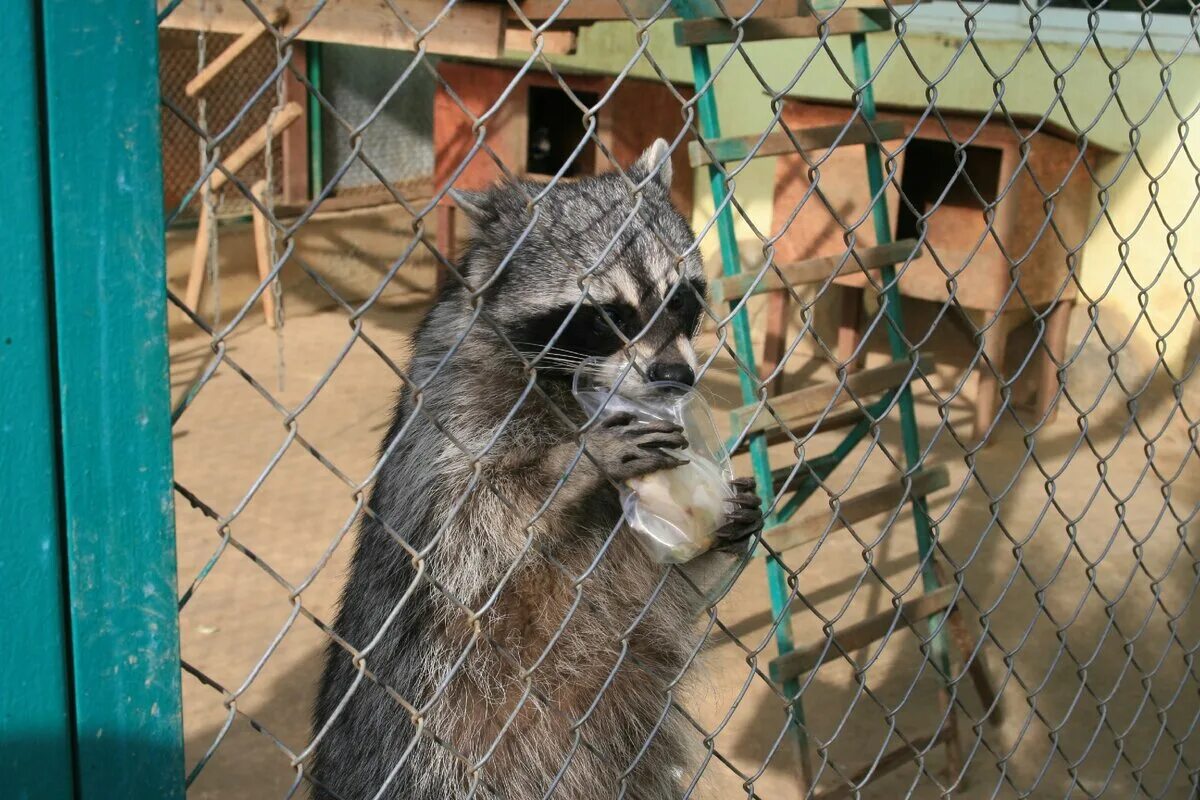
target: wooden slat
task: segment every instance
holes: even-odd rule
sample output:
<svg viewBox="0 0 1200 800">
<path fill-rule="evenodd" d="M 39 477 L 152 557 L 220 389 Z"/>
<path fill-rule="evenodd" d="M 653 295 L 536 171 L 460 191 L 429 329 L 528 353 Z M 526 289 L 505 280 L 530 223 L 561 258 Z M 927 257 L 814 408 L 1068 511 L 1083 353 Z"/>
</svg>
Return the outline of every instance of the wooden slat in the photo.
<svg viewBox="0 0 1200 800">
<path fill-rule="evenodd" d="M 849 408 L 831 412 L 820 419 L 820 426 L 817 433 L 825 433 L 857 424 L 863 417 L 863 411 L 857 405 Z M 766 431 L 765 438 L 769 446 L 788 440 L 788 436 L 777 426 Z M 744 437 L 731 456 L 744 452 L 748 449 L 751 436 Z M 807 422 L 809 426 L 813 422 Z"/>
<path fill-rule="evenodd" d="M 289 34 L 299 27 L 299 40 L 405 50 L 414 50 L 415 36 L 388 4 L 374 0 L 339 0 L 335 2 L 320 0 L 272 0 L 259 5 L 261 12 L 286 11 L 290 22 L 283 32 Z M 502 55 L 507 4 L 466 0 L 456 4 L 423 40 L 429 52 L 481 58 L 498 58 Z M 253 24 L 261 24 L 244 3 L 225 0 L 184 0 L 161 24 L 162 28 L 241 34 Z M 444 8 L 443 0 L 407 0 L 401 5 L 409 23 L 418 30 L 427 27 Z M 156 0 L 160 14 L 172 0 Z M 308 22 L 315 7 L 320 11 Z"/>
<path fill-rule="evenodd" d="M 848 376 L 843 384 L 837 381 L 821 383 L 772 398 L 768 401 L 775 414 L 757 404 L 743 406 L 730 412 L 733 431 L 748 430 L 752 435 L 778 426 L 775 416 L 782 418 L 791 428 L 799 425 L 804 418 L 829 411 L 871 394 L 879 393 L 898 386 L 905 380 L 912 365 L 909 360 L 901 360 L 879 367 L 863 370 Z M 933 370 L 932 360 L 922 356 L 917 372 L 924 374 Z"/>
<path fill-rule="evenodd" d="M 576 53 L 577 43 L 577 30 L 573 29 L 553 30 L 542 31 L 543 41 L 542 53 L 550 55 L 567 55 Z M 511 25 L 505 29 L 504 46 L 506 50 L 527 53 L 533 52 L 535 47 L 534 36 L 530 30 L 523 25 Z"/>
<path fill-rule="evenodd" d="M 915 753 L 927 751 L 931 747 L 946 743 L 953 734 L 953 728 L 948 724 L 943 726 L 934 736 L 926 736 L 913 740 L 911 744 L 903 744 L 884 754 L 877 763 L 866 765 L 853 774 L 846 783 L 825 792 L 819 792 L 814 796 L 814 800 L 842 800 L 857 795 L 856 790 L 851 787 L 862 785 L 864 781 L 870 783 L 888 774 L 898 768 L 914 760 Z"/>
<path fill-rule="evenodd" d="M 926 496 L 949 485 L 948 470 L 944 464 L 932 468 L 920 470 L 913 475 L 911 492 L 907 497 L 903 482 L 899 481 L 879 487 L 841 502 L 836 517 L 830 522 L 830 509 L 814 512 L 788 521 L 767 531 L 768 542 L 777 553 L 799 547 L 812 542 L 829 532 L 835 531 L 897 508 L 908 498 Z M 763 550 L 759 554 L 765 555 L 767 551 Z"/>
<path fill-rule="evenodd" d="M 780 656 L 770 662 L 769 670 L 772 680 L 780 684 L 814 670 L 827 661 L 867 646 L 892 632 L 898 633 L 908 625 L 914 624 L 946 609 L 953 598 L 955 586 L 950 585 L 901 603 L 899 620 L 894 608 L 848 626 L 834 634 L 832 644 L 824 639 L 805 647 Z"/>
<path fill-rule="evenodd" d="M 525 0 L 520 5 L 522 13 L 532 21 L 546 20 L 552 17 L 557 21 L 587 22 L 613 20 L 643 19 L 649 19 L 663 11 L 663 3 L 659 0 L 574 0 L 563 8 L 561 0 Z M 768 18 L 791 17 L 808 14 L 810 8 L 805 0 L 765 0 L 755 9 L 755 0 L 724 0 L 723 5 L 728 14 L 737 17 L 744 16 L 753 10 L 755 18 Z M 710 0 L 691 0 L 690 4 L 697 16 L 718 17 L 723 15 L 719 6 Z M 678 16 L 673 4 L 664 11 L 667 17 Z"/>
<path fill-rule="evenodd" d="M 863 248 L 856 251 L 856 258 L 844 254 L 812 258 L 777 266 L 778 272 L 771 270 L 755 285 L 756 273 L 745 273 L 715 281 L 710 291 L 713 303 L 734 303 L 748 294 L 752 295 L 781 290 L 793 286 L 823 282 L 831 277 L 870 270 L 900 263 L 912 258 L 919 258 L 918 241 L 914 239 L 905 239 L 891 243 Z"/>
<path fill-rule="evenodd" d="M 708 140 L 706 149 L 700 142 L 692 141 L 688 144 L 690 164 L 694 167 L 706 165 L 716 161 L 723 163 L 743 160 L 753 153 L 753 158 L 794 155 L 800 151 L 811 152 L 838 146 L 859 145 L 904 137 L 906 130 L 902 122 L 878 120 L 869 124 L 862 119 L 848 125 L 836 124 L 797 129 L 792 131 L 776 130 L 769 134 L 755 151 L 760 135 L 739 136 Z"/>
<path fill-rule="evenodd" d="M 785 18 L 763 18 L 756 14 L 752 19 L 746 21 L 741 27 L 744 42 L 800 38 L 810 38 L 818 36 L 819 19 L 811 16 L 801 16 Z M 675 26 L 675 36 L 677 45 L 685 47 L 735 42 L 736 34 L 729 21 L 718 19 L 678 21 Z M 844 35 L 856 33 L 870 33 L 891 30 L 891 20 L 886 10 L 845 9 L 834 14 L 825 22 L 830 35 Z"/>
</svg>

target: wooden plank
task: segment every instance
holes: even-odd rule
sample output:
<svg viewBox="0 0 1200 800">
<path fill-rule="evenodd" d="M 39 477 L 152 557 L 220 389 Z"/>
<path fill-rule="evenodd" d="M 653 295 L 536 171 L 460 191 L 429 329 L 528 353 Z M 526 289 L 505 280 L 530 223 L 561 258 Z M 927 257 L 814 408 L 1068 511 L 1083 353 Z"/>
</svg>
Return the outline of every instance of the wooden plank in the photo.
<svg viewBox="0 0 1200 800">
<path fill-rule="evenodd" d="M 260 284 L 266 283 L 274 263 L 271 255 L 269 222 L 264 214 L 256 206 L 252 206 L 251 212 L 256 261 Z M 276 305 L 272 285 L 268 284 L 260 296 L 267 326 L 272 329 L 276 329 Z M 252 188 L 252 196 L 261 204 L 266 205 L 268 188 L 266 180 L 259 180 Z"/>
<path fill-rule="evenodd" d="M 280 137 L 282 154 L 281 199 L 284 204 L 306 204 L 311 197 L 309 182 L 309 151 L 308 122 L 309 108 L 307 88 L 289 69 L 283 75 L 285 103 L 297 103 L 303 109 L 300 124 L 288 127 Z M 297 46 L 292 49 L 292 65 L 298 74 L 307 75 L 307 46 Z"/>
<path fill-rule="evenodd" d="M 556 30 L 552 29 L 543 32 L 543 53 L 554 55 L 569 55 L 576 53 L 577 43 L 577 31 L 573 29 Z M 531 53 L 534 49 L 534 40 L 532 32 L 523 25 L 511 25 L 505 29 L 504 48 L 509 51 Z"/>
<path fill-rule="evenodd" d="M 921 256 L 917 251 L 920 242 L 913 239 L 905 239 L 884 245 L 865 247 L 856 251 L 856 258 L 844 254 L 812 258 L 777 266 L 778 273 L 770 269 L 755 286 L 756 273 L 745 273 L 715 281 L 710 290 L 713 303 L 734 303 L 748 294 L 753 295 L 771 291 L 780 291 L 787 287 L 823 282 L 831 277 L 874 270 L 886 265 L 893 265 Z"/>
<path fill-rule="evenodd" d="M 79 3 L 51 0 L 41 3 L 48 175 L 59 396 L 60 456 L 69 594 L 77 776 L 76 800 L 123 798 L 183 799 L 184 781 L 167 336 L 167 313 L 156 21 L 152 4 Z"/>
<path fill-rule="evenodd" d="M 844 385 L 837 381 L 825 382 L 772 398 L 769 402 L 776 416 L 759 404 L 750 404 L 730 411 L 733 431 L 748 430 L 752 434 L 778 426 L 775 416 L 781 417 L 790 427 L 807 416 L 824 413 L 852 402 L 852 398 L 860 398 L 894 388 L 904 381 L 912 365 L 908 359 L 889 363 L 883 366 L 860 371 L 847 377 Z M 923 356 L 917 368 L 917 374 L 932 370 L 932 361 Z"/>
<path fill-rule="evenodd" d="M 665 18 L 680 16 L 674 2 L 663 10 L 664 2 L 660 0 L 573 0 L 563 9 L 561 0 L 525 0 L 520 5 L 522 13 L 532 21 L 543 21 L 552 17 L 557 21 L 591 22 L 613 20 L 645 19 L 649 19 L 662 12 Z M 723 5 L 730 16 L 741 17 L 753 11 L 755 18 L 793 17 L 810 13 L 807 0 L 765 0 L 755 9 L 755 0 L 724 0 Z M 718 5 L 710 0 L 690 0 L 688 4 L 696 17 L 724 17 Z"/>
<path fill-rule="evenodd" d="M 820 427 L 818 433 L 827 433 L 837 429 L 849 427 L 859 422 L 863 417 L 863 412 L 856 405 L 849 408 L 832 411 L 820 419 Z M 769 446 L 789 440 L 787 434 L 776 426 L 765 431 L 765 438 Z M 750 437 L 744 437 L 738 447 L 731 455 L 735 455 L 747 451 Z"/>
<path fill-rule="evenodd" d="M 700 142 L 692 141 L 688 144 L 691 166 L 698 167 L 713 163 L 709 150 L 718 162 L 725 163 L 744 160 L 748 157 L 759 158 L 810 152 L 838 146 L 852 146 L 903 138 L 906 134 L 905 126 L 895 121 L 877 121 L 869 124 L 864 120 L 858 120 L 847 125 L 838 124 L 787 131 L 777 130 L 770 132 L 755 151 L 760 135 L 729 137 L 707 141 L 708 151 Z"/>
<path fill-rule="evenodd" d="M 269 32 L 269 29 L 256 19 L 249 28 L 223 50 L 185 85 L 185 94 L 193 99 L 240 56 L 253 46 L 257 41 Z M 265 15 L 272 26 L 278 27 L 287 17 L 287 11 L 283 9 L 273 9 Z"/>
<path fill-rule="evenodd" d="M 0 83 L 0 142 L 0 171 L 5 177 L 5 189 L 0 194 L 0 248 L 5 257 L 3 288 L 0 292 L 0 466 L 0 584 L 3 588 L 5 612 L 0 619 L 4 653 L 0 658 L 0 770 L 6 798 L 73 798 L 74 773 L 70 703 L 69 650 L 65 605 L 64 562 L 56 431 L 58 422 L 54 398 L 53 325 L 49 304 L 48 255 L 42 184 L 44 180 L 38 46 L 40 35 L 35 0 L 16 0 L 5 7 L 0 33 L 0 66 L 6 79 Z"/>
<path fill-rule="evenodd" d="M 258 6 L 262 12 L 286 10 L 290 23 L 283 32 L 289 36 L 299 28 L 298 40 L 405 50 L 414 50 L 415 35 L 392 10 L 391 4 L 369 0 L 268 0 Z M 505 32 L 506 4 L 467 1 L 456 4 L 432 29 L 424 40 L 429 53 L 498 59 L 502 54 Z M 185 0 L 160 24 L 166 28 L 238 34 L 245 32 L 251 23 L 260 24 L 244 3 L 224 0 Z M 396 4 L 407 16 L 408 23 L 418 30 L 429 26 L 445 6 L 442 0 L 403 0 Z M 161 13 L 172 0 L 156 0 Z M 312 20 L 308 21 L 314 9 L 320 10 Z"/>
<path fill-rule="evenodd" d="M 861 791 L 852 787 L 863 785 L 864 781 L 868 784 L 913 761 L 917 753 L 926 751 L 932 747 L 949 742 L 954 734 L 954 728 L 949 724 L 945 724 L 935 735 L 921 737 L 912 741 L 911 745 L 903 744 L 886 753 L 876 762 L 864 766 L 854 773 L 847 783 L 830 790 L 816 794 L 813 800 L 842 800 L 857 796 Z"/>
<path fill-rule="evenodd" d="M 812 16 L 799 16 L 779 18 L 766 18 L 757 14 L 741 26 L 742 41 L 747 42 L 816 37 L 820 35 L 820 19 Z M 685 47 L 729 43 L 736 41 L 736 31 L 728 21 L 719 19 L 682 20 L 675 23 L 675 37 L 677 45 Z M 827 18 L 825 24 L 829 34 L 835 36 L 859 33 L 871 33 L 891 30 L 891 20 L 886 10 L 844 9 Z"/>
<path fill-rule="evenodd" d="M 892 632 L 899 633 L 905 628 L 946 609 L 953 598 L 956 586 L 948 585 L 902 603 L 899 610 L 900 618 L 894 608 L 848 626 L 834 633 L 831 642 L 827 638 L 778 657 L 770 662 L 769 669 L 772 680 L 779 683 L 801 676 L 817 668 L 827 661 L 841 657 L 843 653 L 849 653 L 867 646 Z"/>
<path fill-rule="evenodd" d="M 913 475 L 911 492 L 907 492 L 901 481 L 885 485 L 843 501 L 831 522 L 831 509 L 814 512 L 792 520 L 768 530 L 769 543 L 776 552 L 782 552 L 808 544 L 827 534 L 897 508 L 910 498 L 926 496 L 949 485 L 948 471 L 945 465 L 939 465 L 931 469 L 922 469 Z M 758 554 L 766 555 L 765 549 Z"/>
</svg>

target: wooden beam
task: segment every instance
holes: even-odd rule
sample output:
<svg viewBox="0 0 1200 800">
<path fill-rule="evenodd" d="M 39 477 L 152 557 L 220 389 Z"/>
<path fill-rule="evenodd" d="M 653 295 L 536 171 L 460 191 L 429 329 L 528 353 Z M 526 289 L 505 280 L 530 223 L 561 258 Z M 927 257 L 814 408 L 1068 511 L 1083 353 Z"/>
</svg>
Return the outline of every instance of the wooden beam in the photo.
<svg viewBox="0 0 1200 800">
<path fill-rule="evenodd" d="M 298 124 L 288 127 L 280 137 L 282 154 L 281 199 L 284 204 L 306 204 L 312 195 L 309 184 L 309 142 L 307 121 L 309 113 L 307 87 L 289 69 L 283 73 L 285 102 L 299 104 L 303 112 Z M 292 65 L 300 75 L 307 75 L 307 64 L 306 47 L 294 47 L 292 51 Z"/>
<path fill-rule="evenodd" d="M 282 33 L 290 35 L 298 30 L 298 40 L 392 49 L 415 50 L 415 37 L 412 29 L 401 21 L 387 3 L 369 0 L 265 0 L 259 8 L 265 13 L 285 10 L 291 23 Z M 428 52 L 482 58 L 498 58 L 502 55 L 505 33 L 506 4 L 464 0 L 455 5 L 428 34 L 424 40 Z M 162 22 L 160 27 L 242 35 L 252 24 L 262 25 L 243 3 L 224 0 L 185 0 Z M 443 0 L 404 0 L 403 5 L 409 25 L 419 30 L 431 24 L 444 8 Z M 156 0 L 160 14 L 171 0 Z M 314 9 L 320 10 L 310 21 Z"/>
<path fill-rule="evenodd" d="M 951 725 L 945 724 L 935 735 L 922 737 L 909 744 L 903 744 L 884 754 L 878 761 L 860 768 L 845 784 L 825 792 L 819 792 L 814 796 L 814 800 L 843 800 L 859 795 L 860 790 L 852 788 L 876 780 L 913 761 L 917 753 L 926 751 L 935 746 L 948 743 L 955 733 Z"/>
<path fill-rule="evenodd" d="M 813 38 L 820 35 L 820 19 L 812 16 L 795 16 L 773 19 L 757 14 L 741 26 L 743 42 L 804 38 Z M 728 21 L 720 19 L 681 20 L 675 24 L 675 36 L 677 45 L 685 47 L 726 43 L 736 41 L 736 31 Z M 830 15 L 824 23 L 830 36 L 887 31 L 891 29 L 890 17 L 885 9 L 868 10 L 846 9 Z"/>
<path fill-rule="evenodd" d="M 907 491 L 902 481 L 891 483 L 842 501 L 834 519 L 830 521 L 831 509 L 813 512 L 802 517 L 790 520 L 767 531 L 768 542 L 776 552 L 781 552 L 808 544 L 831 532 L 838 530 L 899 507 L 910 497 L 924 497 L 949 485 L 948 471 L 945 465 L 939 465 L 933 468 L 920 470 L 913 475 L 911 491 Z M 759 555 L 767 556 L 765 549 Z"/>
<path fill-rule="evenodd" d="M 858 372 L 846 378 L 844 385 L 838 381 L 824 382 L 769 399 L 774 416 L 755 402 L 731 411 L 731 424 L 736 432 L 747 428 L 749 433 L 758 433 L 778 426 L 775 415 L 783 419 L 791 426 L 797 420 L 851 403 L 853 398 L 862 398 L 866 395 L 879 393 L 898 386 L 905 381 L 912 365 L 909 359 Z M 917 369 L 918 374 L 931 371 L 933 367 L 931 359 L 922 357 Z"/>
<path fill-rule="evenodd" d="M 555 55 L 568 55 L 576 53 L 577 43 L 577 31 L 573 29 L 549 30 L 543 32 L 543 53 Z M 505 29 L 504 49 L 510 51 L 529 53 L 534 51 L 533 33 L 523 25 L 511 25 Z"/>
<path fill-rule="evenodd" d="M 778 130 L 771 132 L 755 150 L 760 137 L 756 135 L 740 136 L 709 140 L 707 150 L 700 142 L 692 141 L 688 143 L 690 163 L 694 168 L 714 162 L 709 150 L 720 163 L 740 161 L 748 157 L 758 158 L 797 154 L 801 150 L 808 152 L 843 146 L 858 145 L 903 138 L 906 134 L 905 126 L 898 121 L 877 120 L 868 124 L 865 120 L 858 120 L 849 125 L 837 124 L 807 128 L 792 131 Z"/>
<path fill-rule="evenodd" d="M 185 85 L 185 94 L 189 97 L 195 98 L 210 83 L 270 30 L 259 21 L 255 19 L 246 31 L 231 43 L 215 58 L 210 62 Z M 288 18 L 286 9 L 274 9 L 265 14 L 271 25 L 277 27 Z"/>
<path fill-rule="evenodd" d="M 734 303 L 748 294 L 752 295 L 786 289 L 785 285 L 795 286 L 822 282 L 832 276 L 857 273 L 903 262 L 911 258 L 919 258 L 917 239 L 906 239 L 895 242 L 863 248 L 855 252 L 855 256 L 842 255 L 818 257 L 776 266 L 782 277 L 774 270 L 769 270 L 755 286 L 758 274 L 749 272 L 715 281 L 710 291 L 713 306 L 719 302 Z"/>
<path fill-rule="evenodd" d="M 845 627 L 828 638 L 780 656 L 770 662 L 770 673 L 772 680 L 780 684 L 814 670 L 826 662 L 869 645 L 890 633 L 915 624 L 946 609 L 952 600 L 956 586 L 948 585 L 904 602 L 899 608 L 899 618 L 894 607 L 881 613 Z"/>
<path fill-rule="evenodd" d="M 553 18 L 557 21 L 591 22 L 598 21 L 635 19 L 646 20 L 662 12 L 664 17 L 676 17 L 677 13 L 671 4 L 663 11 L 664 0 L 624 0 L 624 5 L 618 0 L 573 0 L 563 9 L 561 0 L 526 0 L 520 4 L 522 13 L 533 22 Z M 792 17 L 809 13 L 808 3 L 804 0 L 765 0 L 755 9 L 755 0 L 722 0 L 728 13 L 735 17 L 743 16 L 754 10 L 754 17 Z M 720 8 L 714 3 L 701 0 L 691 4 L 696 8 L 708 7 L 704 13 L 708 16 L 721 16 Z"/>
</svg>

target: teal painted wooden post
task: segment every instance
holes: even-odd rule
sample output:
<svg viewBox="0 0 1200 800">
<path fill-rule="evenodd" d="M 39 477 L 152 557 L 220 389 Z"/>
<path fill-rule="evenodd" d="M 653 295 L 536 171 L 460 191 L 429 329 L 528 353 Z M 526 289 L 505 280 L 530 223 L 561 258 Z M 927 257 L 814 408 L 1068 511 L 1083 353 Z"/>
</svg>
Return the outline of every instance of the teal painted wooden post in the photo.
<svg viewBox="0 0 1200 800">
<path fill-rule="evenodd" d="M 98 0 L 42 0 L 45 105 L 61 434 L 61 462 L 72 643 L 78 796 L 83 799 L 167 800 L 184 797 L 167 356 L 165 276 L 155 7 L 152 1 L 114 3 Z"/>
<path fill-rule="evenodd" d="M 910 349 L 905 341 L 901 298 L 894 266 L 886 265 L 880 269 L 880 279 L 884 286 L 883 309 L 889 320 L 886 329 L 891 354 L 894 360 L 911 359 L 917 361 L 918 353 Z M 883 244 L 892 242 L 890 219 L 886 198 L 881 154 L 878 145 L 869 142 L 865 147 L 869 188 L 874 200 L 872 211 L 876 243 Z M 911 502 L 925 592 L 935 592 L 941 585 L 933 561 L 934 540 L 926 498 L 914 495 Z M 906 382 L 900 392 L 899 403 L 902 438 L 906 466 L 912 472 L 922 465 L 922 456 L 911 384 Z M 851 34 L 855 78 L 861 90 L 863 116 L 870 121 L 876 118 L 876 110 L 866 35 Z M 936 632 L 932 644 L 933 655 L 944 676 L 950 676 L 950 662 L 945 630 L 941 623 L 941 614 L 930 616 L 929 629 Z"/>
<path fill-rule="evenodd" d="M 728 186 L 720 164 L 711 164 L 708 169 L 714 206 L 717 211 L 717 227 L 723 275 L 734 276 L 741 272 L 741 262 L 735 228 L 732 202 L 728 202 Z M 700 131 L 705 140 L 719 139 L 721 135 L 713 76 L 707 46 L 690 47 Z M 766 567 L 772 612 L 776 620 L 775 637 L 779 654 L 785 654 L 794 650 L 794 636 L 790 610 L 792 595 L 782 565 L 773 558 L 767 561 Z M 748 312 L 744 306 L 733 315 L 732 324 L 735 350 L 742 362 L 738 374 L 743 404 L 759 402 L 760 383 L 758 378 Z M 773 480 L 765 435 L 757 434 L 750 437 L 749 448 L 754 475 L 766 520 L 765 527 L 768 531 L 779 522 L 771 510 L 775 502 Z M 795 700 L 791 709 L 793 723 L 790 729 L 803 776 L 811 775 L 810 757 L 799 683 L 793 679 L 782 682 L 785 693 Z M 706 0 L 675 0 L 674 7 L 681 18 L 692 19 L 702 16 L 721 16 L 720 10 Z"/>
<path fill-rule="evenodd" d="M 0 250 L 4 254 L 3 287 L 0 291 L 0 585 L 5 609 L 0 626 L 0 795 L 21 800 L 64 800 L 73 796 L 72 746 L 59 507 L 56 427 L 53 386 L 52 338 L 43 213 L 41 136 L 34 0 L 15 0 L 6 5 L 0 32 L 0 135 L 0 173 L 6 177 L 0 196 Z"/>
</svg>

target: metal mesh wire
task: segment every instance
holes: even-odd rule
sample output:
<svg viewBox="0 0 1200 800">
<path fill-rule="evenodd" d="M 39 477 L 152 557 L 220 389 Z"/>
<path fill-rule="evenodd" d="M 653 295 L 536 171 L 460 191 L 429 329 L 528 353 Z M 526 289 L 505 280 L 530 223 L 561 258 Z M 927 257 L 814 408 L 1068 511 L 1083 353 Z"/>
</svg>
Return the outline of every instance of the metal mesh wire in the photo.
<svg viewBox="0 0 1200 800">
<path fill-rule="evenodd" d="M 750 449 L 770 453 L 768 531 L 720 589 L 702 596 L 680 673 L 637 660 L 636 626 L 597 632 L 590 647 L 615 654 L 614 675 L 634 674 L 655 687 L 655 711 L 684 733 L 692 758 L 666 779 L 651 781 L 636 766 L 661 729 L 628 746 L 588 797 L 1195 797 L 1200 778 L 1196 523 L 1200 492 L 1197 480 L 1195 252 L 1197 8 L 1169 20 L 1177 34 L 1156 37 L 1164 18 L 1147 5 L 1106 45 L 1108 11 L 1079 12 L 1069 44 L 1045 7 L 1016 6 L 1027 29 L 1009 42 L 984 37 L 987 5 L 936 4 L 955 27 L 931 38 L 918 5 L 878 5 L 866 79 L 858 76 L 842 29 L 861 3 L 819 11 L 810 36 L 753 43 L 771 3 L 739 5 L 710 51 L 714 79 L 686 92 L 688 51 L 672 42 L 671 4 L 618 3 L 627 20 L 581 34 L 581 54 L 600 52 L 609 85 L 585 84 L 545 43 L 585 0 L 567 1 L 532 21 L 512 1 L 510 22 L 528 33 L 529 49 L 480 104 L 438 68 L 431 42 L 447 18 L 386 4 L 416 51 L 373 108 L 342 109 L 289 60 L 305 29 L 329 10 L 319 3 L 271 30 L 236 81 L 259 81 L 250 92 L 215 91 L 206 126 L 163 78 L 169 219 L 186 212 L 234 146 L 284 104 L 280 83 L 289 75 L 319 101 L 328 137 L 344 143 L 306 208 L 277 215 L 273 195 L 251 196 L 264 159 L 228 175 L 227 189 L 266 218 L 265 266 L 218 325 L 171 293 L 183 651 L 190 797 L 304 796 L 323 784 L 312 759 L 345 706 L 312 723 L 310 713 L 322 658 L 343 659 L 358 675 L 353 685 L 413 724 L 413 747 L 384 765 L 367 797 L 424 797 L 394 779 L 407 759 L 453 761 L 465 797 L 525 797 L 518 776 L 494 769 L 521 712 L 554 720 L 566 731 L 561 771 L 545 776 L 546 797 L 572 797 L 570 763 L 614 752 L 586 726 L 590 709 L 559 706 L 537 661 L 521 670 L 520 702 L 487 716 L 488 747 L 446 739 L 432 722 L 471 653 L 508 658 L 515 642 L 492 636 L 509 575 L 482 602 L 456 595 L 455 558 L 394 537 L 396 556 L 411 566 L 411 586 L 372 641 L 348 642 L 331 627 L 357 527 L 376 512 L 372 491 L 388 458 L 418 424 L 444 429 L 445 457 L 471 466 L 451 513 L 510 491 L 477 466 L 508 441 L 521 408 L 539 401 L 547 357 L 512 347 L 522 391 L 494 408 L 495 437 L 479 446 L 458 440 L 429 392 L 434 379 L 414 380 L 406 341 L 434 296 L 433 275 L 467 290 L 469 322 L 443 355 L 450 364 L 475 326 L 503 332 L 485 298 L 444 247 L 462 243 L 442 226 L 450 188 L 476 173 L 517 177 L 529 151 L 491 132 L 521 130 L 531 76 L 563 92 L 581 122 L 553 186 L 582 158 L 596 171 L 631 168 L 611 129 L 620 86 L 653 80 L 675 119 L 651 132 L 699 161 L 714 160 L 729 197 L 712 203 L 705 169 L 698 169 L 694 227 L 713 291 L 704 306 L 699 374 L 735 453 L 736 472 L 751 474 Z M 392 99 L 420 83 L 470 123 L 447 151 L 430 196 L 403 191 L 366 144 Z M 372 658 L 420 588 L 468 623 L 467 647 L 446 662 L 424 697 L 405 696 Z M 553 651 L 576 615 L 603 614 L 605 561 L 628 533 L 616 528 L 578 571 L 526 533 L 542 509 L 515 530 L 513 569 L 534 561 L 573 596 L 546 647 Z M 373 217 L 321 209 L 349 175 L 375 177 L 388 199 Z M 749 136 L 734 158 L 700 136 L 705 98 L 720 100 L 726 136 Z M 281 340 L 265 331 L 254 308 L 281 283 L 293 310 Z M 719 238 L 738 236 L 743 281 L 720 280 Z M 914 392 L 916 461 L 905 458 L 902 383 Z M 806 667 L 784 681 L 778 644 L 786 629 Z M 408 425 L 385 429 L 397 386 L 417 407 Z M 185 75 L 196 55 L 164 44 L 163 75 Z M 866 255 L 893 236 L 894 280 Z M 880 148 L 883 186 L 873 197 L 864 149 Z M 544 223 L 545 189 L 527 195 L 528 230 Z M 579 274 L 584 309 L 594 265 L 555 254 Z M 209 156 L 203 174 L 175 162 L 199 148 Z M 913 512 L 932 532 L 932 552 L 921 556 Z M 839 459 L 826 457 L 848 429 L 858 433 Z M 735 346 L 735 321 L 744 313 L 751 337 Z M 609 679 L 591 700 L 629 689 Z M 635 204 L 647 186 L 633 178 L 625 186 Z M 872 212 L 881 201 L 891 210 L 882 231 Z M 284 351 L 290 369 L 282 386 L 274 372 Z M 636 600 L 651 615 L 660 592 Z M 269 10 L 244 2 L 263 25 Z M 888 337 L 903 344 L 898 369 Z M 349 275 L 348 252 L 366 267 Z"/>
</svg>

